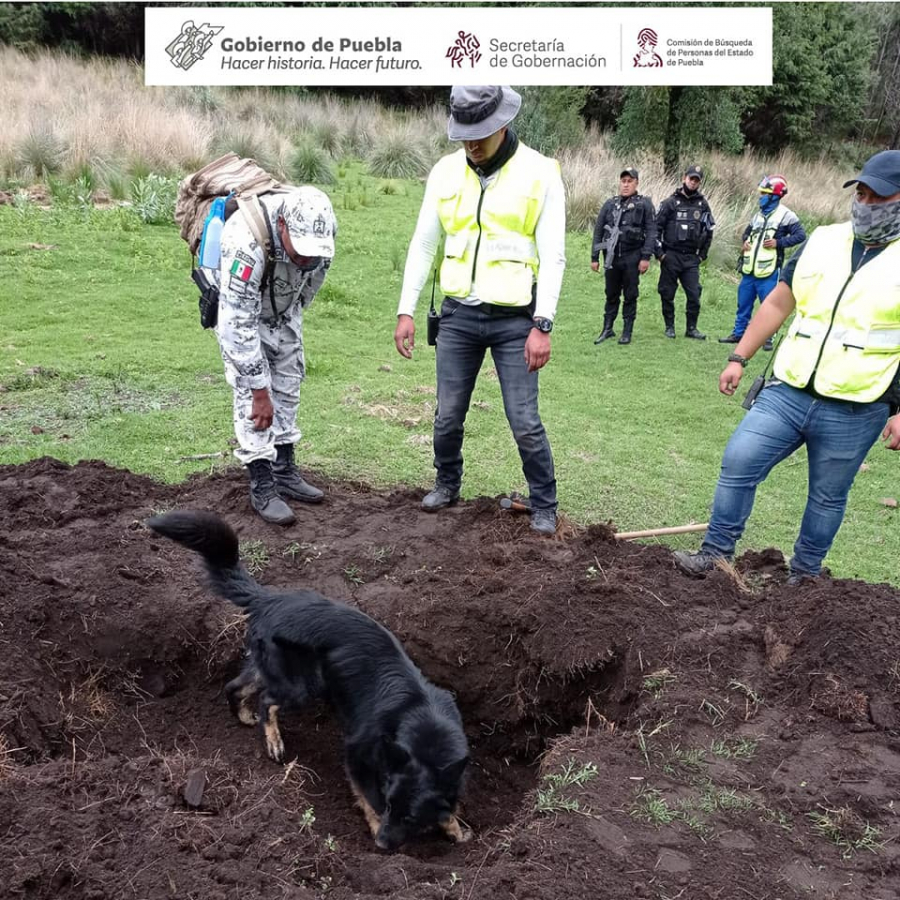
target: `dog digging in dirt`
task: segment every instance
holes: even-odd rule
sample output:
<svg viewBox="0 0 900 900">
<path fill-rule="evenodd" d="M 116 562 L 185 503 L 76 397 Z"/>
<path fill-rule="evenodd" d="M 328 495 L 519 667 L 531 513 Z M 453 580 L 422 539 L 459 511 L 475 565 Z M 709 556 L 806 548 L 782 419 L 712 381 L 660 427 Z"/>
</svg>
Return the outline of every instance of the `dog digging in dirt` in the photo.
<svg viewBox="0 0 900 900">
<path fill-rule="evenodd" d="M 239 541 L 233 529 L 215 514 L 197 511 L 175 511 L 149 519 L 147 525 L 154 531 L 202 554 L 213 591 L 248 612 L 247 648 L 250 652 L 242 673 L 225 687 L 231 711 L 244 724 L 260 723 L 269 757 L 281 763 L 285 754 L 277 717 L 282 709 L 299 707 L 320 696 L 334 707 L 344 733 L 345 762 L 351 786 L 379 849 L 394 850 L 414 835 L 438 828 L 456 843 L 468 840 L 472 832 L 457 820 L 457 804 L 470 752 L 453 695 L 429 682 L 408 657 L 397 638 L 363 612 L 308 590 L 276 592 L 259 585 L 239 560 Z"/>
</svg>

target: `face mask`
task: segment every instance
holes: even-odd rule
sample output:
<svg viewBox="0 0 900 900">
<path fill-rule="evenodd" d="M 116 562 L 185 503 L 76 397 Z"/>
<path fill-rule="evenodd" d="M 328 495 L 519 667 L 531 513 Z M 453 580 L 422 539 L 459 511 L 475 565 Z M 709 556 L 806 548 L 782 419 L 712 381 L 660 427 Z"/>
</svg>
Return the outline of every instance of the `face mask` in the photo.
<svg viewBox="0 0 900 900">
<path fill-rule="evenodd" d="M 851 219 L 854 236 L 865 244 L 878 245 L 887 243 L 900 237 L 900 199 L 881 203 L 863 203 L 854 198 L 851 207 Z"/>
<path fill-rule="evenodd" d="M 687 184 L 683 184 L 683 190 L 686 195 L 691 196 L 697 193 L 699 188 L 690 188 Z"/>
<path fill-rule="evenodd" d="M 771 194 L 762 194 L 759 198 L 758 202 L 761 212 L 766 215 L 773 211 L 777 206 L 779 202 L 779 198 Z"/>
</svg>

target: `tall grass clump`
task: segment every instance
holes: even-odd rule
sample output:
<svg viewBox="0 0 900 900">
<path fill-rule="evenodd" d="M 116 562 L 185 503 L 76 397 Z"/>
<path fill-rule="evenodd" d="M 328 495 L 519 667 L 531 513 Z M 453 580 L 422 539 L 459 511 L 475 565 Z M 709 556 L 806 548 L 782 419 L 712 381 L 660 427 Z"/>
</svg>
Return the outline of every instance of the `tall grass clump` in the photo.
<svg viewBox="0 0 900 900">
<path fill-rule="evenodd" d="M 31 125 L 16 146 L 16 160 L 20 169 L 38 179 L 44 179 L 60 171 L 63 166 L 66 150 L 63 141 L 49 125 Z"/>
<path fill-rule="evenodd" d="M 395 126 L 387 128 L 376 134 L 367 161 L 369 170 L 372 175 L 384 178 L 416 178 L 427 174 L 431 163 L 430 155 L 422 145 L 417 133 L 410 126 Z"/>
<path fill-rule="evenodd" d="M 131 187 L 131 202 L 135 212 L 146 224 L 168 224 L 173 220 L 178 183 L 177 179 L 163 177 L 152 173 L 134 181 Z"/>
<path fill-rule="evenodd" d="M 289 157 L 288 174 L 291 182 L 297 184 L 310 183 L 331 184 L 337 181 L 333 165 L 328 152 L 319 145 L 311 135 L 305 135 L 297 143 Z"/>
</svg>

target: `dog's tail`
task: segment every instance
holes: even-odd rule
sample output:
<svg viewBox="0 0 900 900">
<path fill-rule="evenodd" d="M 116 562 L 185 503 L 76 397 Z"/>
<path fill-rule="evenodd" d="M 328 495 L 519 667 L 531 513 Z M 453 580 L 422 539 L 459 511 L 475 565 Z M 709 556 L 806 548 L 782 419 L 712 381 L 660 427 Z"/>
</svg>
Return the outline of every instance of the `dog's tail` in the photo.
<svg viewBox="0 0 900 900">
<path fill-rule="evenodd" d="M 241 607 L 246 607 L 263 594 L 263 590 L 240 562 L 238 537 L 232 528 L 218 516 L 209 512 L 193 510 L 175 511 L 152 517 L 146 524 L 154 531 L 199 553 L 205 561 L 211 586 L 220 595 Z"/>
</svg>

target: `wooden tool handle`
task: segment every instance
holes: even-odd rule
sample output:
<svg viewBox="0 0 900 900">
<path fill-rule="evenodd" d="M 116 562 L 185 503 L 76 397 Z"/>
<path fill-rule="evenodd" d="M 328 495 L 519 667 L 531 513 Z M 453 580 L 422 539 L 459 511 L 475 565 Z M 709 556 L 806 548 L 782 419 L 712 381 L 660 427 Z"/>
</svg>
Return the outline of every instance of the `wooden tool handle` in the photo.
<svg viewBox="0 0 900 900">
<path fill-rule="evenodd" d="M 616 540 L 627 540 L 648 537 L 700 532 L 708 530 L 708 523 L 695 524 L 628 532 L 619 532 L 614 535 Z"/>
</svg>

